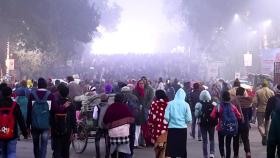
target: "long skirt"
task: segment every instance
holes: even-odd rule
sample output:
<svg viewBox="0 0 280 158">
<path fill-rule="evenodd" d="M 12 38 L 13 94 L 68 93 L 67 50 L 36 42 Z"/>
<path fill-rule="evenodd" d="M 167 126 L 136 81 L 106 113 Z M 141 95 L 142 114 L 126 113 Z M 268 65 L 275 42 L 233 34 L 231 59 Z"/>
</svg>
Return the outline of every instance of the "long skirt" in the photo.
<svg viewBox="0 0 280 158">
<path fill-rule="evenodd" d="M 187 140 L 187 128 L 180 129 L 176 128 L 171 128 L 169 129 L 168 130 L 167 142 L 166 151 L 166 157 L 176 157 L 187 158 L 187 144 L 186 146 Z"/>
</svg>

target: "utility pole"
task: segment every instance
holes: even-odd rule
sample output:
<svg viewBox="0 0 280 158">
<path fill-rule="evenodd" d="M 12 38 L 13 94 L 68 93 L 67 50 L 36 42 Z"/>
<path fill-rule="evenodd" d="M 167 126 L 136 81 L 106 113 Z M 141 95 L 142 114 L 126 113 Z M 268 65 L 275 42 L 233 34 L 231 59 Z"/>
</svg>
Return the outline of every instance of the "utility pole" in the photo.
<svg viewBox="0 0 280 158">
<path fill-rule="evenodd" d="M 9 62 L 10 58 L 10 44 L 8 39 L 7 46 L 7 52 L 6 65 L 6 74 L 8 75 L 10 70 L 10 66 L 9 68 L 10 62 L 9 64 L 10 60 Z"/>
</svg>

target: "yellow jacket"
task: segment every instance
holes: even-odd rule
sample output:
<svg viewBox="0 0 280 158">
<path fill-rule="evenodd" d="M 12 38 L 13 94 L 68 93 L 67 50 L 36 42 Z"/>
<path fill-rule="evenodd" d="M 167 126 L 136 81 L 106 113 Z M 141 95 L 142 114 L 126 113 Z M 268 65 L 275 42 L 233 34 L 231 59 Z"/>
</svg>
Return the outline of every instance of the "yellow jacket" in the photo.
<svg viewBox="0 0 280 158">
<path fill-rule="evenodd" d="M 274 92 L 267 87 L 264 87 L 260 89 L 256 92 L 256 100 L 255 100 L 256 102 L 257 112 L 265 112 L 267 104 L 268 99 L 272 97 L 273 95 L 274 97 Z"/>
</svg>

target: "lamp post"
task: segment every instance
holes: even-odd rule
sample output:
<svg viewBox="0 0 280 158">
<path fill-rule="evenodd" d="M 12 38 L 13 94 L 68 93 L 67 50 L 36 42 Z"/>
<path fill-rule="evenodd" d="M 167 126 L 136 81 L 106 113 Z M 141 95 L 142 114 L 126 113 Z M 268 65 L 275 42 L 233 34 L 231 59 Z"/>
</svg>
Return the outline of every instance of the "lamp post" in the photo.
<svg viewBox="0 0 280 158">
<path fill-rule="evenodd" d="M 10 58 L 10 44 L 8 40 L 7 45 L 7 51 L 6 64 L 6 73 L 8 76 L 10 69 L 9 64 L 10 66 L 9 62 Z"/>
<path fill-rule="evenodd" d="M 263 48 L 266 49 L 268 48 L 268 34 L 267 29 L 271 26 L 272 22 L 272 20 L 268 20 L 264 21 L 262 25 L 263 25 L 264 34 L 263 37 Z"/>
</svg>

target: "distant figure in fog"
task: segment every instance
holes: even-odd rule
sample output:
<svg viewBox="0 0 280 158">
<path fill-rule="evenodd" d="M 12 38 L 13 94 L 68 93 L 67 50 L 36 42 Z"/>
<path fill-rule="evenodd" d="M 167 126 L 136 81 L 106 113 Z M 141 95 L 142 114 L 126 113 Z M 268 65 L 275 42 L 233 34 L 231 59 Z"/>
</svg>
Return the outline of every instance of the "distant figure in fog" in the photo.
<svg viewBox="0 0 280 158">
<path fill-rule="evenodd" d="M 165 91 L 167 95 L 169 100 L 173 100 L 175 96 L 175 94 L 176 92 L 169 79 L 167 80 L 166 81 Z"/>
<path fill-rule="evenodd" d="M 162 78 L 160 77 L 158 81 L 156 89 L 159 90 L 165 90 L 165 86 Z"/>
<path fill-rule="evenodd" d="M 200 99 L 201 87 L 199 83 L 194 83 L 192 92 L 190 94 L 190 107 L 192 114 L 192 129 L 190 133 L 191 137 L 193 137 L 194 140 L 196 137 L 196 126 L 197 128 L 197 137 L 199 141 L 203 140 L 201 138 L 201 133 L 200 128 L 201 127 L 197 126 L 197 118 L 195 116 L 195 108 L 196 104 L 200 102 Z"/>
<path fill-rule="evenodd" d="M 175 78 L 172 86 L 174 87 L 176 93 L 181 87 L 177 78 Z"/>
</svg>

